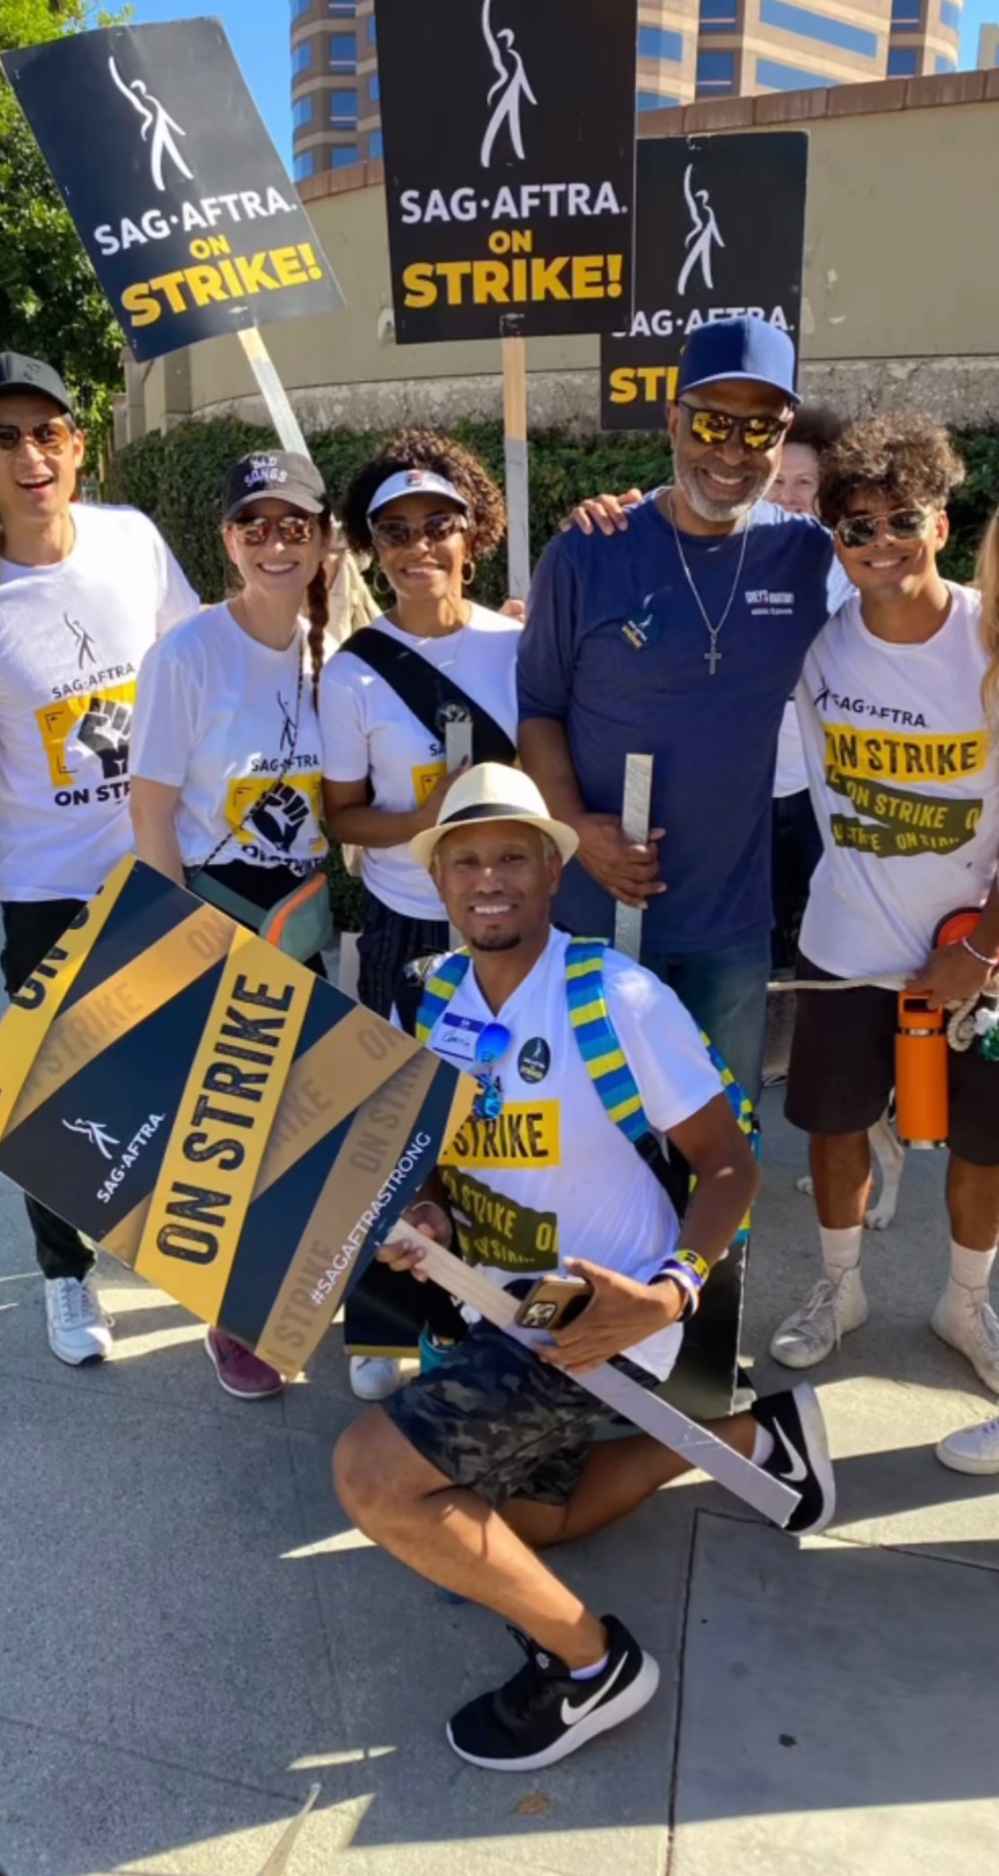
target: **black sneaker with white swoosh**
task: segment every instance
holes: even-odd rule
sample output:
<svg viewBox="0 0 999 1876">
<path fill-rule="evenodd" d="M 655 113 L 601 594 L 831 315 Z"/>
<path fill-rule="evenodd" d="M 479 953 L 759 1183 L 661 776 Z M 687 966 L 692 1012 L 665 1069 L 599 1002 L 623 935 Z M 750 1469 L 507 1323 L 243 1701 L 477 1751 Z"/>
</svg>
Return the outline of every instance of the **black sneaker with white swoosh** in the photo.
<svg viewBox="0 0 999 1876">
<path fill-rule="evenodd" d="M 478 1697 L 460 1710 L 448 1724 L 447 1737 L 454 1751 L 468 1762 L 490 1770 L 522 1772 L 548 1767 L 575 1751 L 591 1739 L 632 1717 L 653 1698 L 659 1683 L 659 1667 L 613 1615 L 601 1617 L 608 1639 L 608 1661 L 601 1674 L 590 1679 L 573 1679 L 565 1661 L 542 1650 L 531 1639 L 515 1628 L 509 1629 L 528 1657 L 524 1667 L 503 1687 Z"/>
<path fill-rule="evenodd" d="M 831 1521 L 835 1511 L 835 1482 L 824 1421 L 817 1394 L 812 1386 L 804 1382 L 791 1390 L 757 1399 L 750 1410 L 759 1424 L 771 1434 L 774 1444 L 773 1451 L 761 1469 L 801 1493 L 800 1501 L 785 1528 L 794 1535 L 817 1534 Z"/>
</svg>

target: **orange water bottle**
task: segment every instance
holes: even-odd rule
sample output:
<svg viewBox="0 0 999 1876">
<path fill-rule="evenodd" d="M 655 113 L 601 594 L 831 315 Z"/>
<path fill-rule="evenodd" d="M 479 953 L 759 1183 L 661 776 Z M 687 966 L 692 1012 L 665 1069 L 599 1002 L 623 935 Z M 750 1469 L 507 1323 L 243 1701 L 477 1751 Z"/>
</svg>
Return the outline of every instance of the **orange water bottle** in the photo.
<svg viewBox="0 0 999 1876">
<path fill-rule="evenodd" d="M 922 1149 L 946 1145 L 949 1134 L 949 1102 L 947 1018 L 945 1010 L 930 1011 L 924 998 L 904 991 L 899 997 L 896 1042 L 896 1129 L 901 1144 Z M 939 923 L 933 937 L 934 948 L 959 943 L 973 932 L 981 916 L 980 906 L 956 909 Z"/>
<path fill-rule="evenodd" d="M 900 1143 L 913 1148 L 929 1148 L 946 1145 L 949 1133 L 948 1045 L 945 1029 L 946 1013 L 942 1010 L 930 1010 L 924 997 L 903 992 L 899 996 L 895 1055 L 896 1129 Z"/>
</svg>

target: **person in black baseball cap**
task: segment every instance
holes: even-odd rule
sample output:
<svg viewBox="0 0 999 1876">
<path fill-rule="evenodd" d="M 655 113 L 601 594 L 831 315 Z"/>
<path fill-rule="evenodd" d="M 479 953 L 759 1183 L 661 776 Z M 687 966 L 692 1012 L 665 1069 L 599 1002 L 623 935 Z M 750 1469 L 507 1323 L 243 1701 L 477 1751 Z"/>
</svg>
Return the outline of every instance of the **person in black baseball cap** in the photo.
<svg viewBox="0 0 999 1876">
<path fill-rule="evenodd" d="M 72 417 L 73 413 L 72 400 L 62 379 L 56 370 L 46 362 L 12 352 L 0 352 L 0 395 L 11 392 L 33 393 L 51 399 L 63 412 Z"/>
<path fill-rule="evenodd" d="M 4 935 L 2 966 L 8 993 L 15 994 L 133 843 L 128 810 L 130 733 L 138 664 L 155 637 L 197 609 L 198 599 L 154 524 L 135 509 L 78 502 L 74 496 L 86 440 L 74 420 L 71 395 L 50 363 L 8 351 L 0 353 L 0 882 Z M 62 1362 L 75 1367 L 100 1361 L 111 1349 L 111 1328 L 89 1279 L 94 1252 L 64 1220 L 33 1198 L 26 1203 L 43 1277 L 49 1347 Z M 84 1132 L 62 1133 L 63 1147 L 81 1178 L 93 1149 Z"/>
<path fill-rule="evenodd" d="M 277 451 L 249 453 L 233 464 L 226 477 L 223 499 L 223 520 L 227 525 L 264 497 L 276 499 L 308 515 L 318 515 L 329 511 L 329 500 L 322 477 L 311 459 L 301 454 Z"/>
<path fill-rule="evenodd" d="M 306 455 L 258 449 L 231 465 L 222 490 L 222 538 L 232 577 L 231 597 L 189 619 L 150 650 L 140 673 L 133 751 L 131 804 L 138 857 L 253 929 L 284 900 L 292 907 L 305 884 L 322 873 L 328 849 L 321 819 L 322 755 L 316 691 L 325 653 L 328 600 L 325 560 L 332 538 L 331 510 L 321 475 Z M 232 1338 L 212 1327 L 205 1344 L 223 1390 L 242 1400 L 262 1399 L 282 1391 L 283 1377 Z M 321 974 L 321 937 L 310 933 L 305 963 Z"/>
</svg>

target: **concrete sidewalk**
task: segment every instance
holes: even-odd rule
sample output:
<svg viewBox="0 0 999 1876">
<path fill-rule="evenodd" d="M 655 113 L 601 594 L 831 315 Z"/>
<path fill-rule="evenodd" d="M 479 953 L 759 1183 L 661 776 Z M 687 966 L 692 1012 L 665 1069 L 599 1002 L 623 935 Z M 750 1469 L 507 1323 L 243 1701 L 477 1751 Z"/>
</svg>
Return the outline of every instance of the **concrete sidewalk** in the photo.
<svg viewBox="0 0 999 1876">
<path fill-rule="evenodd" d="M 867 1242 L 871 1319 L 819 1373 L 839 1474 L 840 1512 L 830 1535 L 801 1545 L 756 1522 L 717 1489 L 693 1482 L 662 1492 L 623 1527 L 561 1554 L 558 1567 L 598 1608 L 618 1611 L 662 1663 L 662 1691 L 642 1718 L 546 1774 L 504 1778 L 461 1765 L 446 1747 L 442 1725 L 456 1705 L 513 1670 L 519 1657 L 499 1622 L 422 1584 L 347 1527 L 328 1487 L 329 1447 L 354 1412 L 337 1332 L 328 1339 L 309 1378 L 276 1402 L 240 1405 L 220 1392 L 201 1346 L 202 1330 L 175 1305 L 104 1258 L 99 1286 L 117 1321 L 115 1359 L 100 1370 L 68 1371 L 46 1350 L 41 1289 L 18 1193 L 0 1188 L 0 1868 L 3 1876 L 262 1876 L 477 1876 L 611 1876 L 833 1876 L 944 1876 L 957 1858 L 984 1871 L 999 1864 L 994 1662 L 999 1583 L 999 1481 L 967 1481 L 936 1464 L 932 1442 L 989 1409 L 969 1370 L 926 1326 L 945 1264 L 941 1155 L 910 1155 L 895 1228 Z M 745 1347 L 763 1351 L 775 1320 L 812 1282 L 815 1259 L 811 1204 L 794 1191 L 802 1144 L 782 1126 L 779 1090 L 766 1096 L 767 1182 L 757 1221 Z M 315 1779 L 323 1791 L 284 1864 L 268 1860 Z M 754 1372 L 761 1391 L 788 1380 L 764 1358 Z"/>
</svg>

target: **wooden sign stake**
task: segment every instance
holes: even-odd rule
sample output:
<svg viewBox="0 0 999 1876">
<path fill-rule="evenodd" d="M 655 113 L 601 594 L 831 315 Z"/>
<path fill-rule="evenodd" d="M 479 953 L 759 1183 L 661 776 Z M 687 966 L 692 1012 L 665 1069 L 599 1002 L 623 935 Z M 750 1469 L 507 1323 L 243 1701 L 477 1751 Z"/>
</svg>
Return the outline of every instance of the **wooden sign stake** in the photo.
<svg viewBox="0 0 999 1876">
<path fill-rule="evenodd" d="M 527 417 L 526 339 L 517 335 L 522 320 L 518 314 L 501 319 L 506 497 L 508 516 L 508 595 L 526 601 L 530 583 L 529 497 L 529 475 Z"/>
<path fill-rule="evenodd" d="M 798 1493 L 720 1441 L 714 1434 L 607 1363 L 585 1373 L 572 1375 L 577 1384 L 625 1416 L 629 1421 L 706 1473 L 754 1509 L 783 1528 L 800 1500 Z M 513 1324 L 518 1302 L 484 1275 L 402 1218 L 387 1235 L 386 1243 L 401 1239 L 418 1243 L 425 1252 L 423 1268 L 430 1279 L 467 1304 L 495 1326 L 508 1331 Z"/>
<path fill-rule="evenodd" d="M 641 844 L 647 840 L 650 828 L 653 757 L 645 754 L 629 754 L 626 759 L 622 812 L 622 829 L 628 841 Z M 614 946 L 638 962 L 641 951 L 643 912 L 638 908 L 617 902 L 615 906 Z"/>
<path fill-rule="evenodd" d="M 473 750 L 472 719 L 466 709 L 445 724 L 445 759 L 447 771 L 450 775 L 464 763 L 471 763 Z M 459 949 L 464 943 L 464 939 L 457 927 L 451 924 L 449 930 L 449 945 L 451 950 Z"/>
</svg>

